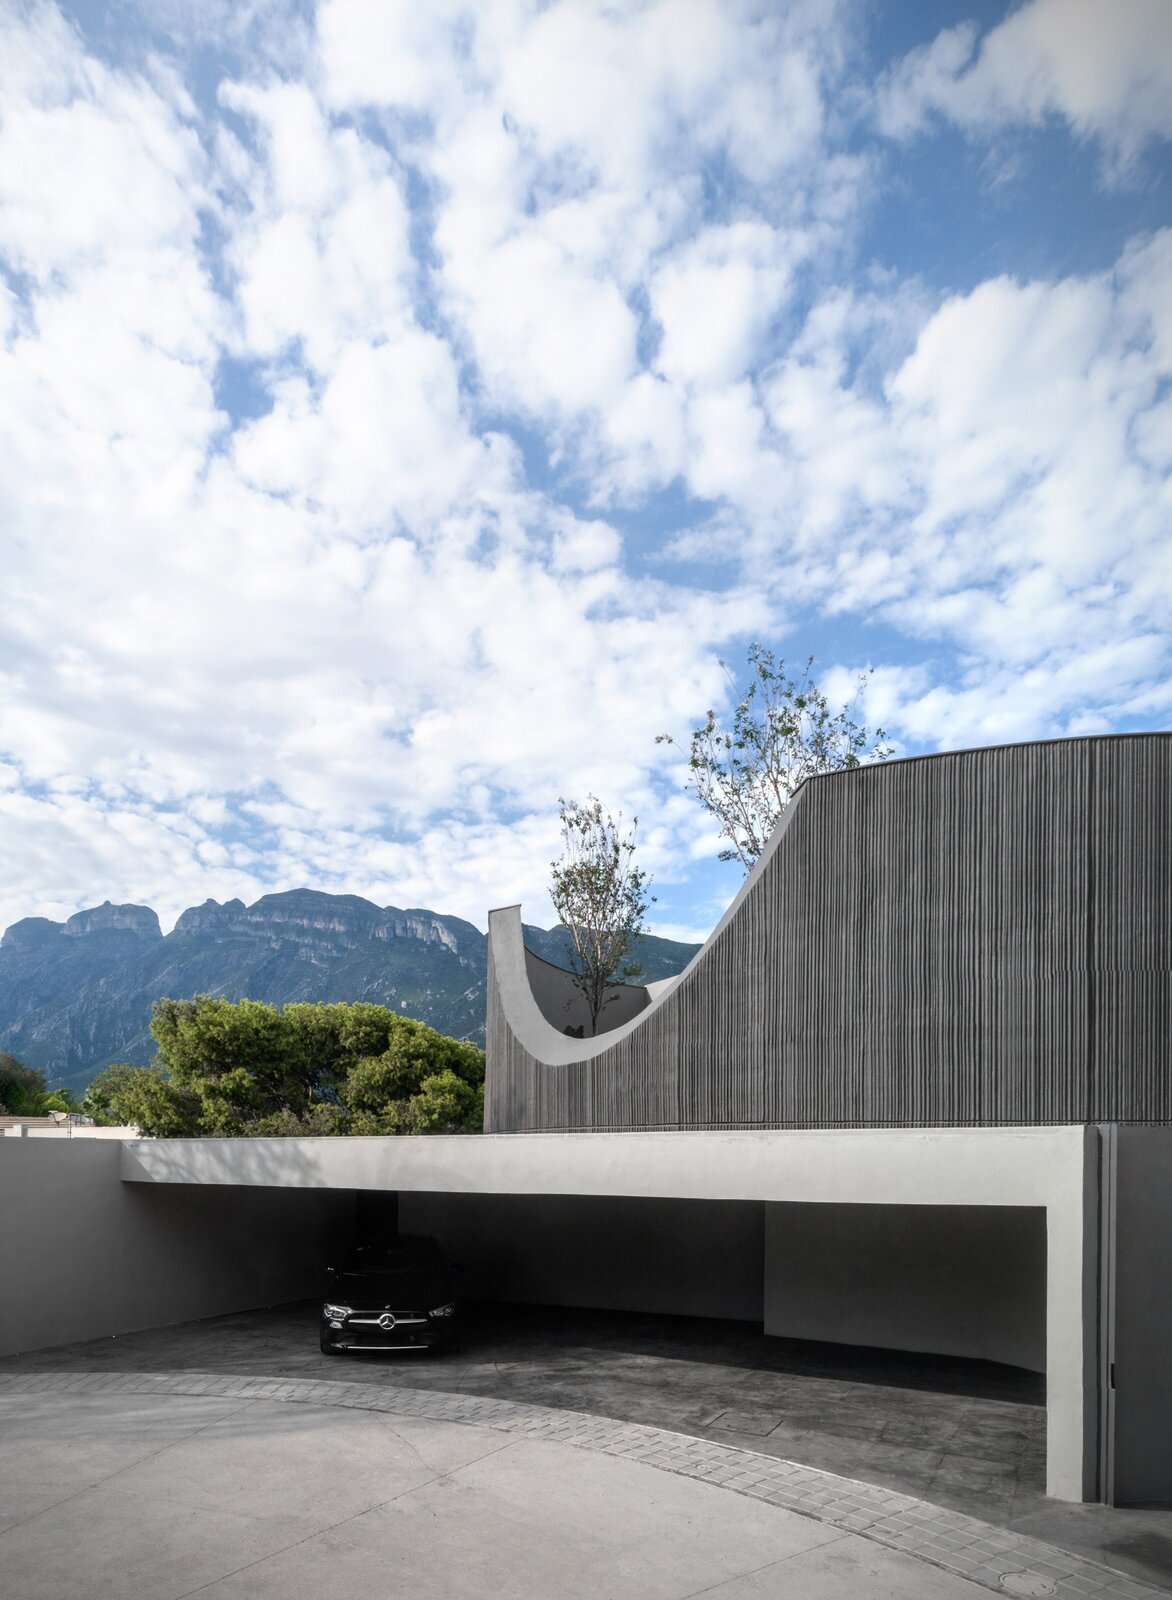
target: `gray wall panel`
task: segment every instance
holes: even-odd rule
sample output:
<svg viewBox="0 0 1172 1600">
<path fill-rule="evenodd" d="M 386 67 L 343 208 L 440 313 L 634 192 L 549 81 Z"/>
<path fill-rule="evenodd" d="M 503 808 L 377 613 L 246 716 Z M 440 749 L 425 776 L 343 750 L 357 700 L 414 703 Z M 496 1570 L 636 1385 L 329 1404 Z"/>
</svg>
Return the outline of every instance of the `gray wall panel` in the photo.
<svg viewBox="0 0 1172 1600">
<path fill-rule="evenodd" d="M 1172 1120 L 1172 847 L 1172 734 L 1151 734 L 1028 744 L 892 763 L 810 780 L 799 794 L 736 905 L 677 984 L 613 1039 L 584 1040 L 579 1060 L 516 1038 L 490 965 L 487 1116 L 489 1130 L 690 1127 L 910 1126 Z"/>
<path fill-rule="evenodd" d="M 1112 1273 L 1113 1279 L 1113 1339 L 1109 1355 L 1115 1370 L 1113 1449 L 1114 1463 L 1114 1498 L 1115 1504 L 1172 1503 L 1172 1363 L 1169 1359 L 1169 1321 L 1172 1316 L 1172 1128 L 1121 1127 L 1118 1134 Z"/>
<path fill-rule="evenodd" d="M 780 1336 L 965 1356 L 1046 1371 L 1046 1218 L 1044 1208 L 796 1204 L 766 1205 L 765 1332 Z"/>
<path fill-rule="evenodd" d="M 439 1236 L 449 1256 L 463 1267 L 461 1294 L 494 1300 L 762 1321 L 765 1207 L 759 1202 L 544 1195 L 465 1195 L 417 1192 L 400 1196 L 402 1229 Z"/>
<path fill-rule="evenodd" d="M 197 1182 L 154 1187 L 120 1181 L 121 1146 L 112 1140 L 0 1140 L 0 1212 L 6 1225 L 0 1234 L 0 1354 L 4 1355 L 293 1300 L 320 1293 L 326 1264 L 350 1243 L 355 1221 L 354 1194 L 339 1190 L 205 1186 Z"/>
</svg>

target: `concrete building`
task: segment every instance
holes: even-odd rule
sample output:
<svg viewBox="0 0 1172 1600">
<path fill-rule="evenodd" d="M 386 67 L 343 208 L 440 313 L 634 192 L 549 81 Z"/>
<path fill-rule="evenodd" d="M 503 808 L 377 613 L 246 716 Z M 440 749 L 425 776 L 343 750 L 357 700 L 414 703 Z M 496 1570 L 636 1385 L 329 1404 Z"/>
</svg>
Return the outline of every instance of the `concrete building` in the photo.
<svg viewBox="0 0 1172 1600">
<path fill-rule="evenodd" d="M 575 999 L 564 977 L 524 952 L 518 907 L 491 914 L 485 1139 L 156 1141 L 0 1147 L 0 1207 L 43 1248 L 18 1255 L 6 1241 L 0 1353 L 309 1294 L 358 1197 L 396 1194 L 402 1227 L 438 1233 L 473 1270 L 468 1285 L 515 1299 L 760 1319 L 771 1334 L 990 1358 L 1046 1373 L 1048 1404 L 1047 1492 L 1065 1500 L 1172 1501 L 1172 1376 L 1165 1329 L 1172 1298 L 1172 735 L 1148 735 L 1005 747 L 859 769 L 807 782 L 717 930 L 678 980 L 621 996 L 599 1038 L 568 1038 Z M 64 1294 L 49 1253 L 68 1237 L 79 1263 Z"/>
</svg>

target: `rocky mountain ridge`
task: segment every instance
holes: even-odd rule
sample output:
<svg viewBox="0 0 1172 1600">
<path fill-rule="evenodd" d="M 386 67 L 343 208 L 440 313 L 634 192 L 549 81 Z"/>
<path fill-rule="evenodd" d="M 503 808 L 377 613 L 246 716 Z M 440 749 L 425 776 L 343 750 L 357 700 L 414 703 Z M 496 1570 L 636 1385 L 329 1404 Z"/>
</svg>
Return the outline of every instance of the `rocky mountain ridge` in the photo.
<svg viewBox="0 0 1172 1600">
<path fill-rule="evenodd" d="M 264 896 L 253 904 L 209 901 L 184 911 L 165 937 L 154 910 L 146 906 L 104 904 L 78 912 L 63 923 L 32 917 L 14 923 L 0 940 L 0 1048 L 45 1071 L 51 1082 L 80 1090 L 110 1061 L 147 1062 L 154 1052 L 148 1024 L 154 999 L 206 993 L 285 1004 L 294 1001 L 370 1001 L 394 1007 L 453 1036 L 484 1042 L 487 936 L 462 919 L 419 908 L 380 907 L 361 897 L 301 889 Z M 637 952 L 646 982 L 672 975 L 686 965 L 697 947 L 645 935 Z M 565 930 L 526 927 L 526 942 L 540 956 L 567 966 Z"/>
</svg>

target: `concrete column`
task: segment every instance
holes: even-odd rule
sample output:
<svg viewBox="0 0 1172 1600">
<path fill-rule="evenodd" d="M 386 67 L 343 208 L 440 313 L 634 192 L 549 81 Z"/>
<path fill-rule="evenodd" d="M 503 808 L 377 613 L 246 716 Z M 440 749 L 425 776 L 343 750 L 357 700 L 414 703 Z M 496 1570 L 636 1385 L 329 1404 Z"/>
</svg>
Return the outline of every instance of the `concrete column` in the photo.
<svg viewBox="0 0 1172 1600">
<path fill-rule="evenodd" d="M 1047 1391 L 1047 1495 L 1066 1501 L 1098 1500 L 1099 1322 L 1099 1165 L 1098 1132 L 1092 1125 L 1084 1130 L 1081 1170 L 1071 1163 L 1060 1192 L 1047 1204 L 1047 1308 L 1046 1363 Z"/>
</svg>

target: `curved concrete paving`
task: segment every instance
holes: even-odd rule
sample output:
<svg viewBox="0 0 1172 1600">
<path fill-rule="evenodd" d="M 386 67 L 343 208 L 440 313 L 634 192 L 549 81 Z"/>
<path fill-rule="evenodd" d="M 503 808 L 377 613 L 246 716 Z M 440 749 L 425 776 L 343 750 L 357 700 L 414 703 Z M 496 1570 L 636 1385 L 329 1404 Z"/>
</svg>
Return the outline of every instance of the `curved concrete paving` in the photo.
<svg viewBox="0 0 1172 1600">
<path fill-rule="evenodd" d="M 0 1376 L 0 1588 L 25 1600 L 178 1600 L 317 1596 L 339 1590 L 387 1595 L 627 1597 L 680 1600 L 703 1593 L 729 1600 L 790 1596 L 804 1600 L 976 1600 L 981 1593 L 1153 1600 L 1162 1592 L 1053 1547 L 897 1493 L 742 1449 L 641 1425 L 484 1397 L 336 1381 L 297 1381 L 193 1373 L 38 1373 Z"/>
</svg>

